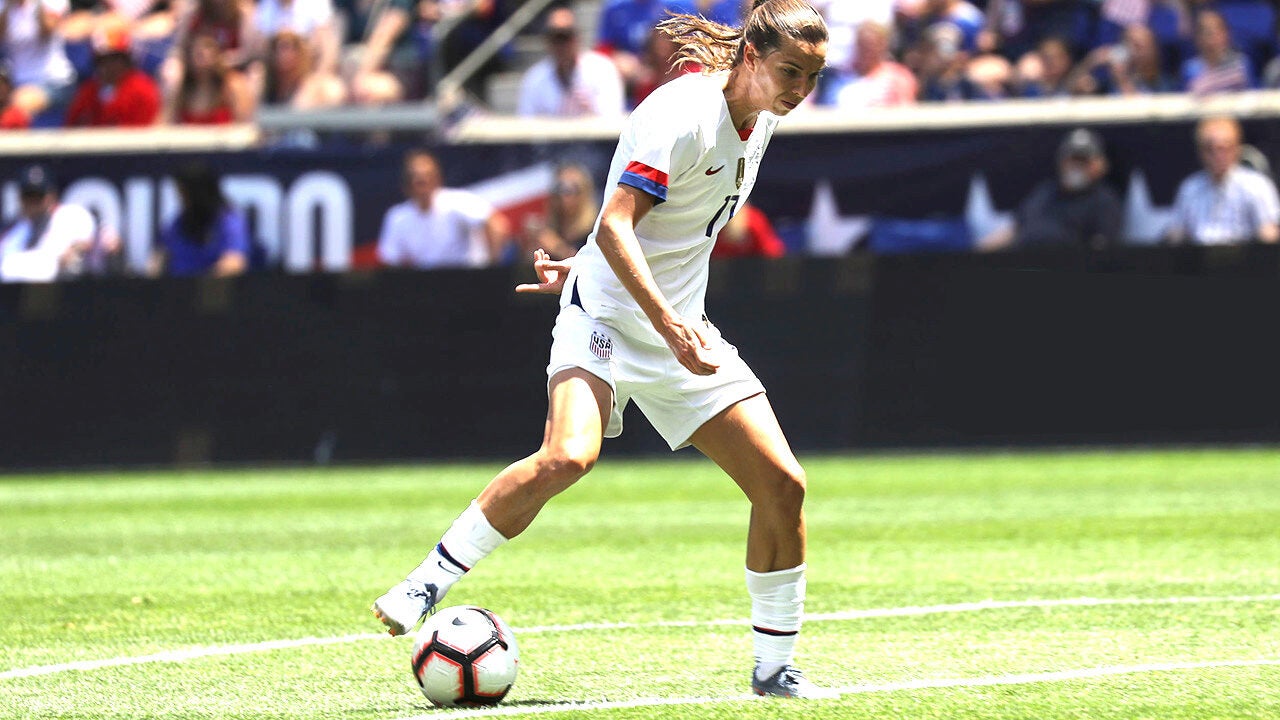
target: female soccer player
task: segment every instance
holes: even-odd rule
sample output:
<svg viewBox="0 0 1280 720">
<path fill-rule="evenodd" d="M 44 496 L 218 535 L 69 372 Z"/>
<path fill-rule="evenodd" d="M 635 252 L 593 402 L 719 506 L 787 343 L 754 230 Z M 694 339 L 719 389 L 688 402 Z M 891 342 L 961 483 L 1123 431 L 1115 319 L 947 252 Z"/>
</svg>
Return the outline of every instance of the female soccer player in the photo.
<svg viewBox="0 0 1280 720">
<path fill-rule="evenodd" d="M 751 685 L 757 695 L 827 697 L 791 664 L 805 597 L 804 473 L 791 451 L 758 379 L 703 314 L 709 259 L 715 236 L 751 192 L 762 157 L 780 116 L 788 114 L 812 91 L 825 62 L 827 29 L 820 15 L 803 0 L 757 0 L 741 30 L 691 16 L 674 16 L 658 26 L 678 44 L 677 62 L 700 64 L 705 71 L 680 77 L 657 89 L 632 113 L 614 155 L 606 187 L 611 189 L 590 240 L 569 265 L 539 258 L 540 285 L 522 287 L 526 291 L 560 291 L 561 302 L 548 369 L 549 408 L 540 450 L 504 469 L 462 513 L 419 567 L 374 603 L 372 610 L 395 636 L 409 632 L 475 564 L 528 527 L 545 503 L 589 472 L 597 460 L 603 437 L 615 437 L 622 431 L 622 411 L 632 398 L 673 449 L 692 444 L 715 462 L 741 487 L 751 504 L 746 560 L 756 663 Z"/>
</svg>

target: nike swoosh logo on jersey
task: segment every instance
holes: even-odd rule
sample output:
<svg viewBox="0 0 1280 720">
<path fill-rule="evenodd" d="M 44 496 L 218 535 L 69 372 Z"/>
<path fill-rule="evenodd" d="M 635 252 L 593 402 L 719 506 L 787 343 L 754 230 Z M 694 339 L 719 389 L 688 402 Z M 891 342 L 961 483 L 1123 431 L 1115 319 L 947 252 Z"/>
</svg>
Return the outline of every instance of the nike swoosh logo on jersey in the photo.
<svg viewBox="0 0 1280 720">
<path fill-rule="evenodd" d="M 713 169 L 707 169 L 705 172 L 706 175 L 709 176 L 713 175 L 721 171 L 726 166 L 722 165 L 720 167 Z"/>
</svg>

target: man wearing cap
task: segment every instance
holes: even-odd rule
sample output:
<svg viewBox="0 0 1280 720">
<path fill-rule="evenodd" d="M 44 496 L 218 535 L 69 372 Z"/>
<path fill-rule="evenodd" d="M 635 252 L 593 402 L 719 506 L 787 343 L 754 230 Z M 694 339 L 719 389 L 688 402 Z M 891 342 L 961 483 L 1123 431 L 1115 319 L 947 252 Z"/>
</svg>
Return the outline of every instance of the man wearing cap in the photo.
<svg viewBox="0 0 1280 720">
<path fill-rule="evenodd" d="M 118 127 L 139 127 L 153 125 L 159 118 L 161 106 L 159 88 L 153 79 L 134 65 L 130 52 L 130 40 L 127 27 L 121 23 L 101 25 L 92 38 L 94 53 L 94 73 L 80 85 L 67 113 L 66 125 L 73 126 Z"/>
<path fill-rule="evenodd" d="M 625 112 L 623 82 L 612 61 L 599 53 L 581 50 L 573 11 L 563 7 L 550 11 L 544 31 L 549 55 L 529 68 L 522 77 L 517 112 L 522 116 L 574 117 L 579 116 L 620 116 Z"/>
<path fill-rule="evenodd" d="M 24 169 L 18 179 L 20 202 L 20 215 L 7 225 L 0 236 L 0 282 L 50 282 L 66 272 L 75 272 L 85 254 L 95 244 L 96 224 L 92 215 L 83 207 L 60 203 L 56 183 L 45 167 L 34 165 Z"/>
<path fill-rule="evenodd" d="M 1201 121 L 1195 130 L 1195 138 L 1203 169 L 1185 179 L 1181 184 L 1175 199 L 1174 218 L 1166 232 L 1166 240 L 1173 243 L 1186 242 L 1205 245 L 1242 243 L 1256 241 L 1273 243 L 1280 239 L 1280 202 L 1275 184 L 1268 176 L 1240 164 L 1243 138 L 1240 124 L 1231 117 L 1211 117 Z"/>
<path fill-rule="evenodd" d="M 1084 128 L 1076 128 L 1064 138 L 1058 149 L 1056 177 L 1042 181 L 1020 205 L 1013 221 L 996 230 L 978 242 L 977 248 L 985 251 L 1001 249 L 1013 245 L 1024 247 L 1069 246 L 1101 249 L 1120 245 L 1123 224 L 1123 206 L 1117 194 L 1103 181 L 1108 166 L 1101 139 L 1096 133 Z"/>
</svg>

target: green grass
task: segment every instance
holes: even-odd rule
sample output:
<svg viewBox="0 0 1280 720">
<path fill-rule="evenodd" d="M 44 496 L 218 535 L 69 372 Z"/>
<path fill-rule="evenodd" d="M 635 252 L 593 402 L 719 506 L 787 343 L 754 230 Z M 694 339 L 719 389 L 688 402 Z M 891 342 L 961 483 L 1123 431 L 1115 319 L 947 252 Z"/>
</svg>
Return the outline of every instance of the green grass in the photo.
<svg viewBox="0 0 1280 720">
<path fill-rule="evenodd" d="M 518 628 L 627 620 L 640 628 L 521 633 L 522 672 L 507 704 L 531 710 L 560 702 L 706 698 L 704 703 L 584 709 L 556 713 L 555 718 L 998 718 L 1118 720 L 1280 717 L 1280 665 L 1201 667 L 992 685 L 999 676 L 1172 663 L 1232 663 L 1280 659 L 1280 599 L 1261 597 L 1280 594 L 1280 451 L 1217 451 L 895 456 L 809 458 L 809 613 L 1003 600 L 1220 598 L 1211 602 L 1037 606 L 809 622 L 800 640 L 799 661 L 820 684 L 859 690 L 822 702 L 744 701 L 751 646 L 745 626 L 660 627 L 658 621 L 745 618 L 749 612 L 741 573 L 747 505 L 730 482 L 706 460 L 602 461 L 591 476 L 552 503 L 528 532 L 480 565 L 446 600 L 490 606 Z M 15 477 L 0 480 L 0 671 L 271 640 L 375 633 L 369 602 L 414 565 L 499 466 L 454 464 L 403 468 Z M 383 638 L 0 679 L 0 718 L 386 718 L 449 713 L 430 709 L 408 677 L 409 639 Z M 938 687 L 940 680 L 979 680 L 972 687 Z"/>
</svg>

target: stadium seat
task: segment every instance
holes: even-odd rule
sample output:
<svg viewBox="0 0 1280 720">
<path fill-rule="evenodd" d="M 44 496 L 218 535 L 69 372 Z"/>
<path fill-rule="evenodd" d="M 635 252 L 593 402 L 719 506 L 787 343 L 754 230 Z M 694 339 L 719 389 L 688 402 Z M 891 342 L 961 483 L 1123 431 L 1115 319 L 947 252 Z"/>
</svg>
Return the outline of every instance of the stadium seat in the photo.
<svg viewBox="0 0 1280 720">
<path fill-rule="evenodd" d="M 966 221 L 963 217 L 951 218 L 910 219 L 904 218 L 875 218 L 867 240 L 867 249 L 876 254 L 891 254 L 934 251 L 957 252 L 968 251 L 972 246 L 973 240 Z"/>
</svg>

